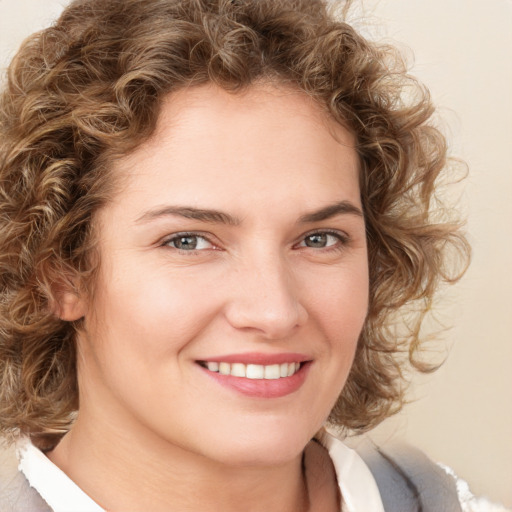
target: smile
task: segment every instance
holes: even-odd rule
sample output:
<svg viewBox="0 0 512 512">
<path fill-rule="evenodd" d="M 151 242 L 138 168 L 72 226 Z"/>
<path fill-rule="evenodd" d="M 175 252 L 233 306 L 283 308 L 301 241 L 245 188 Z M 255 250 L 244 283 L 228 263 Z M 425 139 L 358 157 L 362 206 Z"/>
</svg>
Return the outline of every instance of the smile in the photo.
<svg viewBox="0 0 512 512">
<path fill-rule="evenodd" d="M 219 373 L 221 375 L 230 375 L 234 377 L 238 377 L 250 379 L 275 380 L 290 377 L 299 371 L 302 363 L 296 362 L 266 365 L 222 362 L 200 362 L 199 364 L 211 372 Z"/>
<path fill-rule="evenodd" d="M 299 354 L 280 354 L 276 355 L 260 354 L 242 354 L 217 357 L 213 360 L 196 360 L 197 365 L 205 375 L 225 388 L 229 389 L 237 394 L 259 399 L 270 399 L 282 397 L 293 394 L 300 389 L 306 380 L 313 361 L 309 357 Z"/>
</svg>

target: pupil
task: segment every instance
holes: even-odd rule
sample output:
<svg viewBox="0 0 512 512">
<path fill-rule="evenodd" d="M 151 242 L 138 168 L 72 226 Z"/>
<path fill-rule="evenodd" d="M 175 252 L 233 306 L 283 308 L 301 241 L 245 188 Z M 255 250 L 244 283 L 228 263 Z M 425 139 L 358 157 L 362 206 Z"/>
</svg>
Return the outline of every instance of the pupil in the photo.
<svg viewBox="0 0 512 512">
<path fill-rule="evenodd" d="M 175 245 L 180 249 L 195 249 L 197 246 L 197 237 L 193 236 L 184 236 L 176 240 Z"/>
<path fill-rule="evenodd" d="M 325 234 L 315 234 L 307 237 L 305 242 L 308 247 L 325 247 L 326 245 L 327 239 L 327 235 Z"/>
</svg>

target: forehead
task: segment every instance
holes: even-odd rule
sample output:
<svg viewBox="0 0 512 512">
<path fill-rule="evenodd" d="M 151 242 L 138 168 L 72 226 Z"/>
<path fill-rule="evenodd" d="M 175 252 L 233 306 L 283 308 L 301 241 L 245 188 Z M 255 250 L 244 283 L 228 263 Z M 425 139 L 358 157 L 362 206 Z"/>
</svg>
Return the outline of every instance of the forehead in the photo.
<svg viewBox="0 0 512 512">
<path fill-rule="evenodd" d="M 230 200 L 234 206 L 241 196 L 248 200 L 258 195 L 267 201 L 274 195 L 292 194 L 290 187 L 293 183 L 296 200 L 299 195 L 307 202 L 309 197 L 330 192 L 333 201 L 339 199 L 336 190 L 352 197 L 341 197 L 359 202 L 358 174 L 359 168 L 354 136 L 344 127 L 330 118 L 314 100 L 304 93 L 290 87 L 262 84 L 234 94 L 211 84 L 180 90 L 167 96 L 162 103 L 156 129 L 152 137 L 133 152 L 115 163 L 113 171 L 128 177 L 128 190 L 136 191 L 140 200 L 153 203 L 175 201 L 217 207 L 209 202 Z M 317 204 L 304 205 L 313 209 Z"/>
<path fill-rule="evenodd" d="M 285 131 L 291 134 L 302 130 L 302 136 L 306 135 L 304 128 L 312 128 L 309 134 L 311 138 L 324 137 L 328 131 L 333 139 L 343 145 L 354 148 L 356 143 L 355 136 L 348 130 L 332 119 L 318 103 L 304 92 L 291 86 L 268 83 L 259 83 L 241 91 L 235 92 L 227 91 L 213 84 L 184 88 L 168 95 L 163 101 L 155 133 L 148 143 L 148 147 L 161 144 L 171 133 L 173 125 L 179 128 L 172 134 L 176 141 L 180 133 L 191 135 L 197 144 L 207 144 L 212 131 L 230 138 L 232 145 L 239 143 L 245 145 L 252 141 L 251 146 L 265 142 L 264 135 L 270 130 Z"/>
</svg>

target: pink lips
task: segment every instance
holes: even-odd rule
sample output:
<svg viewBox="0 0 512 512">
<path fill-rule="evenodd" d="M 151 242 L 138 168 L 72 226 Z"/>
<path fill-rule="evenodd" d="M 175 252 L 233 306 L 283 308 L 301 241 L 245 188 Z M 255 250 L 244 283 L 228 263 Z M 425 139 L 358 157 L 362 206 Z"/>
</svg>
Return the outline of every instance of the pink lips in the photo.
<svg viewBox="0 0 512 512">
<path fill-rule="evenodd" d="M 302 385 L 306 378 L 312 363 L 311 359 L 303 354 L 293 353 L 270 354 L 254 353 L 247 353 L 243 354 L 234 354 L 208 358 L 204 361 L 211 362 L 242 363 L 246 365 L 250 364 L 263 365 L 273 365 L 277 364 L 297 362 L 301 363 L 301 367 L 297 372 L 290 376 L 277 379 L 251 379 L 243 377 L 237 377 L 230 375 L 225 375 L 215 372 L 210 371 L 205 367 L 198 365 L 201 370 L 209 377 L 223 386 L 243 395 L 255 398 L 274 398 L 283 397 L 297 391 Z"/>
</svg>

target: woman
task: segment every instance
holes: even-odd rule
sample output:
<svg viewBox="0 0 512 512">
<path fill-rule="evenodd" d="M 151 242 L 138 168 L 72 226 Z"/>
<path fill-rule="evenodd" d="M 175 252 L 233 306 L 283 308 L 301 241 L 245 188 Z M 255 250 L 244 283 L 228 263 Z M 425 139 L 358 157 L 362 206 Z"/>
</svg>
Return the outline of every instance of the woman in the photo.
<svg viewBox="0 0 512 512">
<path fill-rule="evenodd" d="M 431 369 L 419 359 L 419 328 L 440 281 L 454 282 L 459 272 L 449 266 L 448 250 L 468 251 L 457 224 L 441 220 L 432 206 L 436 178 L 446 172 L 444 138 L 428 121 L 433 111 L 425 88 L 407 75 L 394 51 L 368 43 L 347 24 L 334 18 L 322 1 L 79 0 L 72 3 L 54 26 L 28 40 L 14 60 L 1 101 L 1 198 L 2 288 L 1 315 L 1 429 L 16 437 L 23 505 L 13 491 L 4 504 L 20 511 L 30 500 L 30 510 L 158 510 L 384 511 L 384 492 L 361 457 L 322 430 L 325 424 L 352 433 L 368 430 L 401 408 L 406 368 Z M 417 93 L 404 98 L 405 85 Z M 405 307 L 409 316 L 396 327 Z"/>
</svg>

